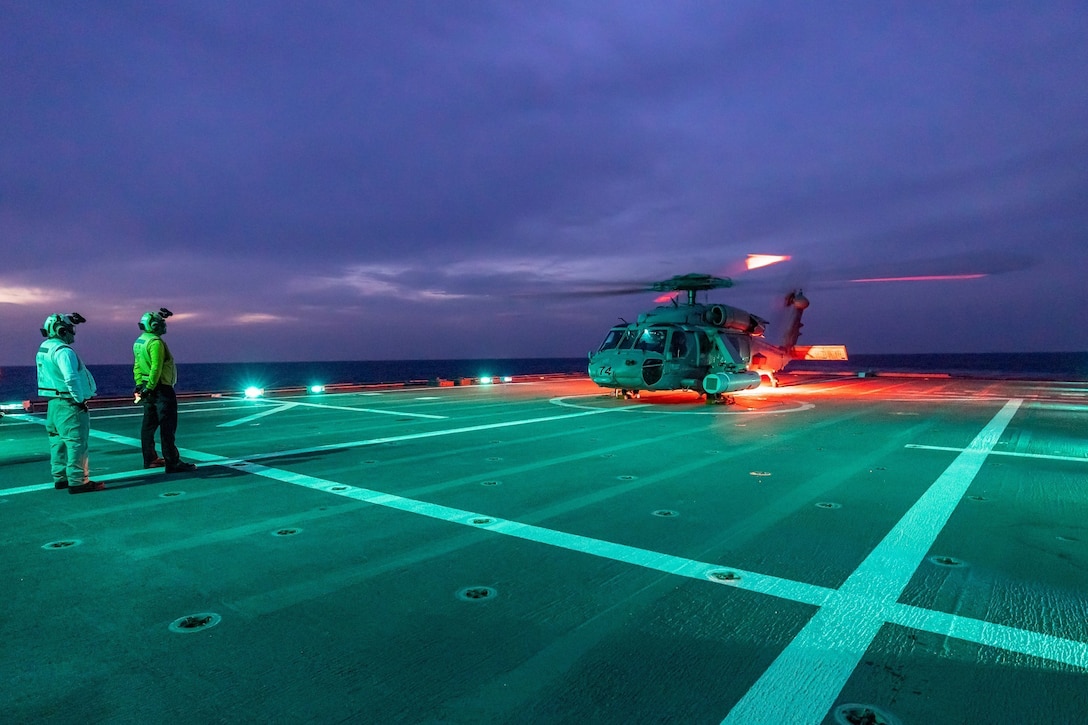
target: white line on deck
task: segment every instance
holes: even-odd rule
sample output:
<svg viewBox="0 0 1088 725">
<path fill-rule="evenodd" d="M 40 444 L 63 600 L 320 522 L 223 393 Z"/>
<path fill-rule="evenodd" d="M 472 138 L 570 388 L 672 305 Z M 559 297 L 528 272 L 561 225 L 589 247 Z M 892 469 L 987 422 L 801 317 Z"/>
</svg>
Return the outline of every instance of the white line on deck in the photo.
<svg viewBox="0 0 1088 725">
<path fill-rule="evenodd" d="M 1008 451 L 991 451 L 989 455 L 1052 460 L 1088 463 L 1088 458 L 1081 456 L 1070 456 L 1055 454 L 1044 454 L 1028 453 Z M 966 449 L 951 447 L 922 445 L 918 444 L 905 444 L 905 448 L 954 452 L 961 452 Z"/>
<path fill-rule="evenodd" d="M 710 571 L 731 571 L 740 578 L 720 583 L 803 603 L 818 605 L 825 603 L 835 592 L 831 589 L 716 564 L 712 564 L 518 522 L 341 483 L 304 474 L 252 463 L 246 463 L 232 468 L 255 475 L 381 506 L 562 548 L 686 577 L 709 580 Z"/>
<path fill-rule="evenodd" d="M 296 407 L 297 403 L 287 402 L 238 419 L 219 424 L 217 427 L 221 428 L 238 426 L 252 421 Z"/>
<path fill-rule="evenodd" d="M 916 502 L 837 591 L 829 603 L 820 609 L 730 712 L 722 723 L 786 722 L 799 724 L 821 723 L 880 628 L 888 621 L 899 597 L 1022 402 L 1016 398 L 1005 405 Z"/>
<path fill-rule="evenodd" d="M 365 412 L 389 415 L 394 415 L 400 417 L 411 417 L 441 420 L 447 419 L 449 417 L 440 415 L 419 413 L 414 413 L 402 411 L 362 408 L 347 406 L 329 405 L 331 404 L 294 401 L 293 405 L 305 406 L 335 410 L 341 410 L 353 412 Z"/>
</svg>

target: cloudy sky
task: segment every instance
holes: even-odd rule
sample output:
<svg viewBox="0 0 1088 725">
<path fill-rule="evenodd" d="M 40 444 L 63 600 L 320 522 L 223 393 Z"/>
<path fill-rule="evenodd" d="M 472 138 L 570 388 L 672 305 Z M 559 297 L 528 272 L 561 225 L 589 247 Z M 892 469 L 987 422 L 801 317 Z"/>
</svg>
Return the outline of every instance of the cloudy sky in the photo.
<svg viewBox="0 0 1088 725">
<path fill-rule="evenodd" d="M 596 347 L 611 324 L 655 305 L 653 295 L 579 295 L 688 272 L 736 275 L 737 287 L 711 296 L 771 318 L 778 295 L 800 283 L 811 300 L 802 343 L 845 343 L 853 353 L 1088 350 L 1088 82 L 1088 5 L 1082 2 L 680 2 L 583 1 L 160 2 L 6 0 L 0 7 L 0 365 L 32 364 L 44 316 L 56 311 L 83 313 L 76 346 L 90 363 L 127 363 L 140 314 L 164 305 L 175 312 L 167 339 L 181 362 L 579 356 Z M 750 253 L 792 255 L 792 261 L 755 272 L 735 274 Z M 929 281 L 851 282 L 855 278 L 986 275 Z"/>
</svg>

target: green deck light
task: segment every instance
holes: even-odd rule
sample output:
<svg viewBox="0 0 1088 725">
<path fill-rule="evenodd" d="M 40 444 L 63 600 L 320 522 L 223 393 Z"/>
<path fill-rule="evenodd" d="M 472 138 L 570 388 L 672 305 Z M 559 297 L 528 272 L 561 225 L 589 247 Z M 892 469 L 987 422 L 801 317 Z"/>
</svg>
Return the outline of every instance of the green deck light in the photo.
<svg viewBox="0 0 1088 725">
<path fill-rule="evenodd" d="M 325 393 L 325 386 L 320 384 L 315 384 L 310 386 L 309 391 L 314 394 Z"/>
<path fill-rule="evenodd" d="M 248 399 L 253 399 L 261 397 L 264 395 L 264 389 L 255 386 L 251 386 L 246 388 L 244 392 L 244 396 Z"/>
</svg>

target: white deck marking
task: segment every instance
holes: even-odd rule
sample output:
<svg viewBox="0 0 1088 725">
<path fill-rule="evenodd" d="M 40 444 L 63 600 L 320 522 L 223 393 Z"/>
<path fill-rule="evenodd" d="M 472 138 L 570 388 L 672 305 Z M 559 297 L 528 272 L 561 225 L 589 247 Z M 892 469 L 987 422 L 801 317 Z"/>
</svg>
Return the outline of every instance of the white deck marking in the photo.
<svg viewBox="0 0 1088 725">
<path fill-rule="evenodd" d="M 333 405 L 329 404 L 297 401 L 292 401 L 291 405 L 314 407 L 324 409 L 349 411 L 350 412 L 364 412 L 388 415 L 394 415 L 400 417 L 414 417 L 418 418 L 442 420 L 448 419 L 447 416 L 391 410 L 375 409 Z"/>
<path fill-rule="evenodd" d="M 1045 634 L 948 613 L 930 610 L 903 604 L 896 604 L 888 613 L 890 622 L 906 627 L 952 637 L 981 645 L 1030 655 L 1083 668 L 1088 668 L 1088 644 Z"/>
<path fill-rule="evenodd" d="M 224 428 L 237 426 L 290 409 L 296 406 L 296 403 L 287 402 L 238 419 L 219 424 L 217 427 Z"/>
<path fill-rule="evenodd" d="M 1007 403 L 936 480 L 849 577 L 828 604 L 821 608 L 730 712 L 722 723 L 821 723 L 880 628 L 889 620 L 899 597 L 1022 402 L 1016 398 Z"/>
<path fill-rule="evenodd" d="M 1055 454 L 1043 454 L 1027 453 L 1007 451 L 991 451 L 989 455 L 1064 461 L 1088 463 L 1088 457 L 1080 456 L 1070 456 Z M 954 452 L 961 452 L 966 449 L 951 447 L 922 445 L 916 444 L 906 444 L 905 448 Z"/>
<path fill-rule="evenodd" d="M 952 449 L 960 454 L 838 590 L 610 542 L 394 495 L 253 463 L 255 458 L 269 458 L 295 453 L 282 451 L 236 459 L 185 449 L 187 458 L 234 468 L 255 475 L 369 503 L 667 573 L 743 589 L 821 608 L 726 718 L 727 723 L 767 722 L 820 723 L 883 623 L 896 624 L 983 645 L 1081 667 L 1088 667 L 1088 643 L 898 603 L 897 599 L 984 462 L 1022 401 L 1010 400 L 966 449 Z M 628 410 L 607 409 L 301 449 L 307 451 L 352 447 L 390 441 L 423 438 Z M 139 448 L 139 439 L 94 431 L 93 436 Z M 110 480 L 147 475 L 143 470 L 101 476 L 96 480 Z M 4 495 L 48 489 L 51 483 L 2 491 Z M 710 577 L 711 572 L 734 572 L 740 579 L 721 581 Z M 42 419 L 27 415 L 14 417 L 42 424 Z"/>
</svg>

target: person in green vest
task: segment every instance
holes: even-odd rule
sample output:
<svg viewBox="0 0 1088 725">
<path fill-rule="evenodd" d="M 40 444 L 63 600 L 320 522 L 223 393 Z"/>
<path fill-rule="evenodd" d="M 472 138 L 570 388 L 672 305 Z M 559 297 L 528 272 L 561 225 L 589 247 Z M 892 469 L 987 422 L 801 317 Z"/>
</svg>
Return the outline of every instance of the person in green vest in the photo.
<svg viewBox="0 0 1088 725">
<path fill-rule="evenodd" d="M 87 403 L 97 392 L 95 380 L 71 345 L 74 341 L 76 325 L 87 321 L 79 313 L 62 314 L 58 313 L 49 316 L 41 329 L 42 336 L 47 338 L 41 345 L 36 356 L 38 395 L 48 398 L 46 428 L 49 439 L 51 470 L 55 489 L 66 489 L 73 494 L 105 489 L 104 483 L 89 480 L 89 446 L 90 418 Z"/>
<path fill-rule="evenodd" d="M 167 473 L 191 471 L 197 468 L 194 464 L 182 461 L 175 443 L 178 415 L 177 399 L 174 387 L 177 381 L 177 371 L 173 356 L 162 337 L 166 332 L 166 320 L 172 313 L 164 307 L 157 312 L 148 312 L 143 315 L 139 323 L 141 334 L 133 344 L 134 364 L 133 371 L 136 388 L 136 400 L 145 406 L 141 429 L 141 447 L 145 468 L 164 467 Z M 163 457 L 158 456 L 155 443 L 156 429 L 159 433 Z"/>
</svg>

